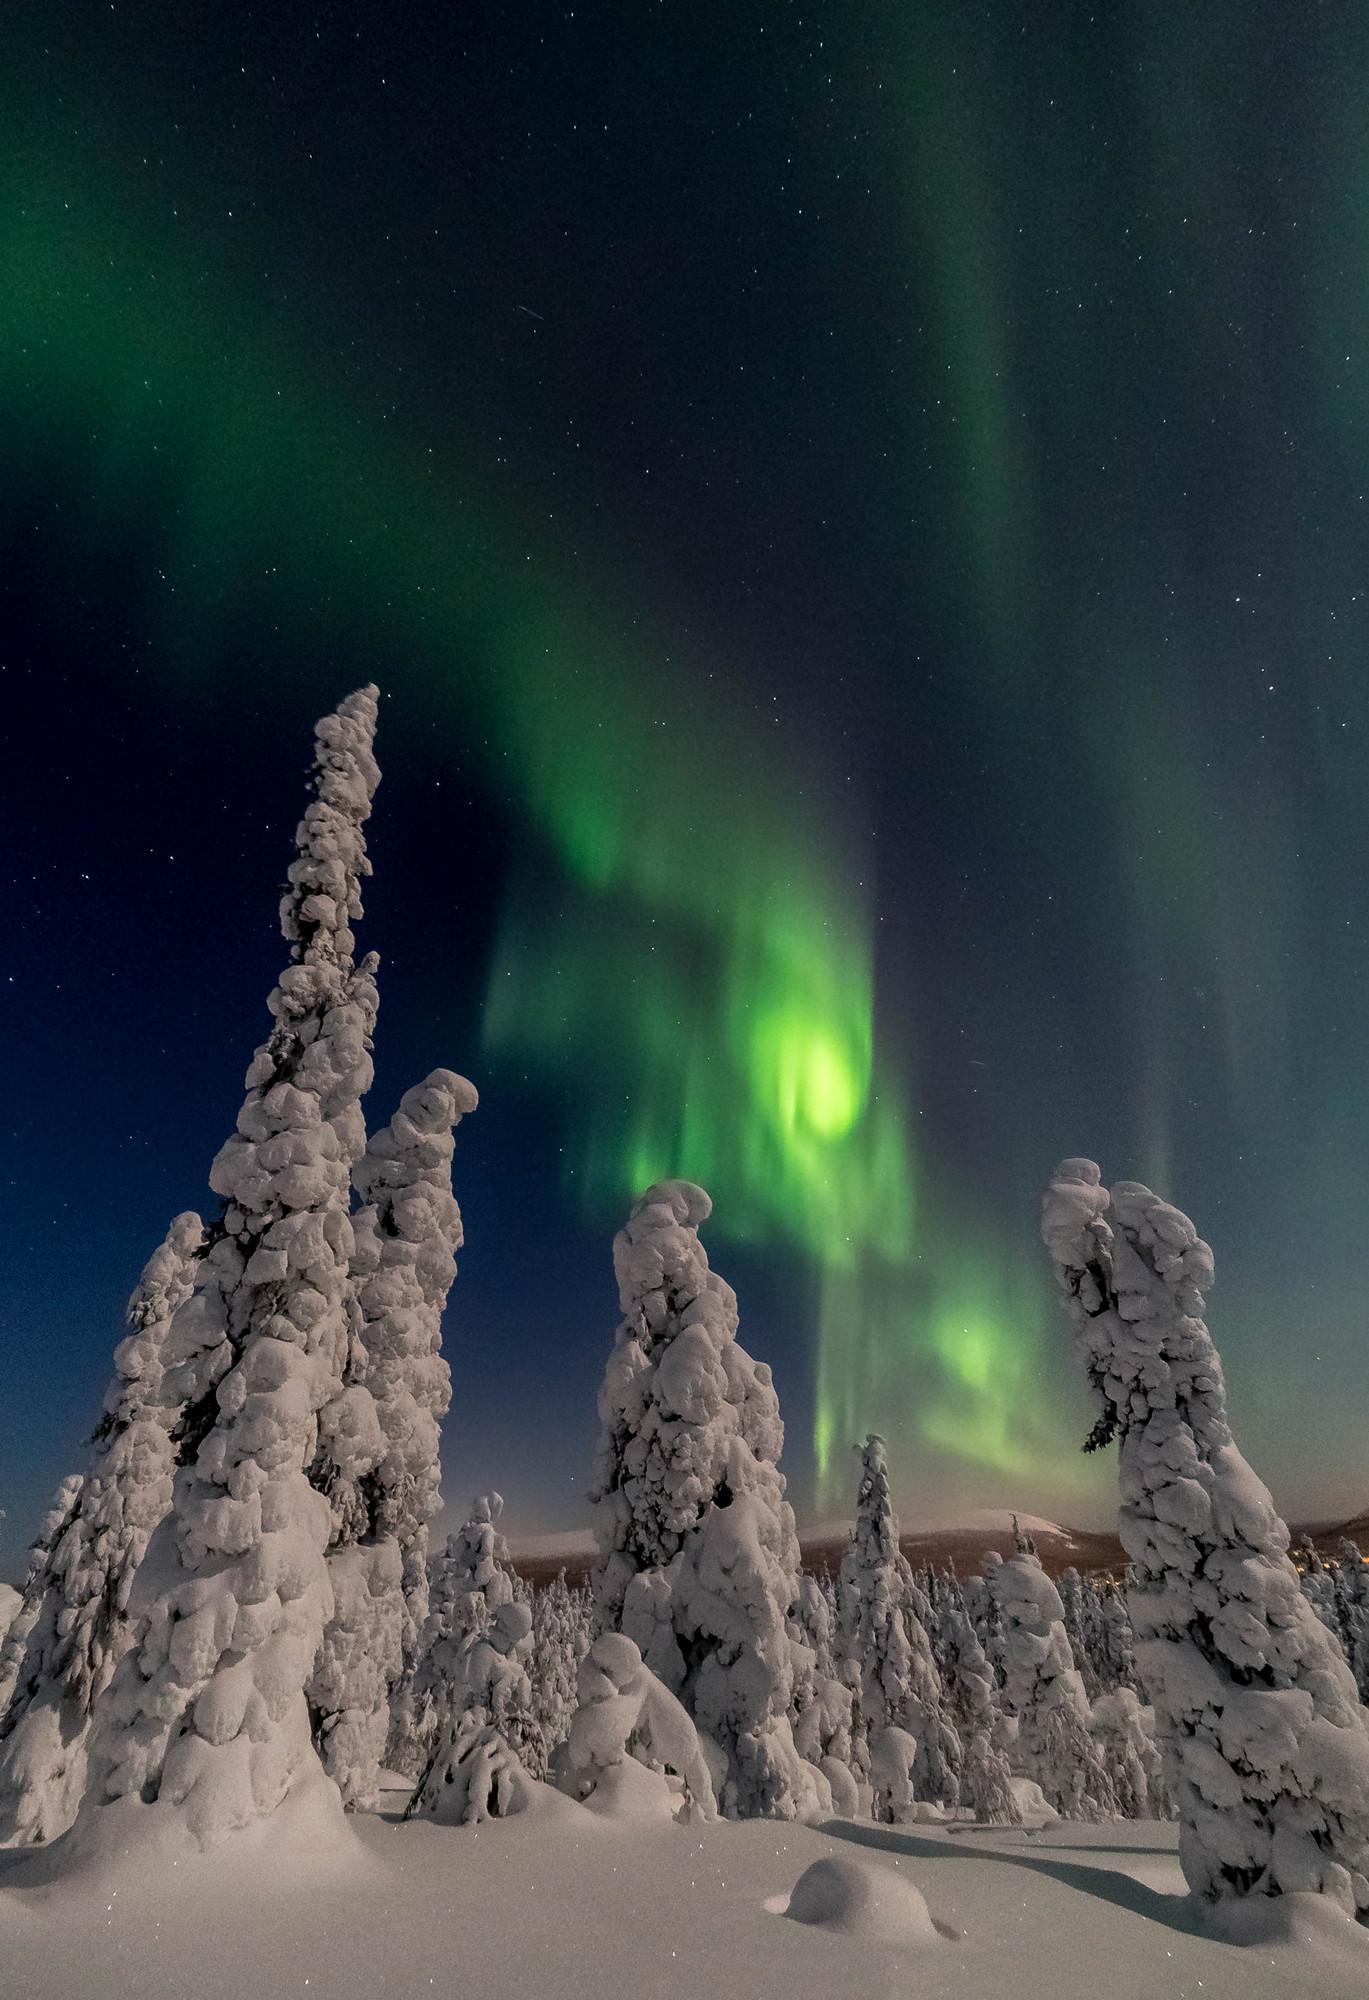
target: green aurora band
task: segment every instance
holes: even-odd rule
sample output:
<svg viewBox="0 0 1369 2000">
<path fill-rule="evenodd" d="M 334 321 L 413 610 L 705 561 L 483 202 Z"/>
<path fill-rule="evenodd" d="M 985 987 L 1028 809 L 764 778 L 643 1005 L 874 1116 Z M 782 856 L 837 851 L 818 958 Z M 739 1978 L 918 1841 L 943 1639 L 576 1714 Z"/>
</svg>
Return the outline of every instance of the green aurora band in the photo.
<svg viewBox="0 0 1369 2000">
<path fill-rule="evenodd" d="M 1084 1476 L 1030 1396 L 1051 1322 L 1039 1268 L 1013 1268 L 991 1224 L 967 1237 L 962 1208 L 918 1159 L 911 1084 L 878 1021 L 872 897 L 855 851 L 852 803 L 740 709 L 698 661 L 667 667 L 672 641 L 641 608 L 615 619 L 622 582 L 586 568 L 367 417 L 347 379 L 298 350 L 269 317 L 239 310 L 158 226 L 113 219 L 90 192 L 44 181 L 11 168 L 0 257 L 8 326 L 0 373 L 12 464 L 29 467 L 25 489 L 85 494 L 79 525 L 94 547 L 152 545 L 162 588 L 141 610 L 190 675 L 206 631 L 264 615 L 297 632 L 302 648 L 405 659 L 404 699 L 431 703 L 538 832 L 537 851 L 517 856 L 489 981 L 486 1030 L 490 1052 L 536 1067 L 567 1102 L 569 1182 L 591 1217 L 609 1228 L 641 1185 L 683 1173 L 714 1191 L 719 1238 L 781 1251 L 807 1279 L 817 1331 L 812 1442 L 819 1504 L 841 1505 L 849 1482 L 847 1447 L 871 1424 L 1012 1477 L 1049 1464 L 1055 1490 Z M 965 530 L 986 564 L 999 533 L 982 510 Z"/>
</svg>

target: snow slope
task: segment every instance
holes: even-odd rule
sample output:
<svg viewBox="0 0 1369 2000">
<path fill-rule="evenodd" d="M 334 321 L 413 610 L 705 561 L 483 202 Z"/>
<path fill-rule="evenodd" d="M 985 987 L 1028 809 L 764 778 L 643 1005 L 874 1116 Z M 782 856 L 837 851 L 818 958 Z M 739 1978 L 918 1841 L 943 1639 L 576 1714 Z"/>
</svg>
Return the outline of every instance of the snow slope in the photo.
<svg viewBox="0 0 1369 2000">
<path fill-rule="evenodd" d="M 356 1815 L 350 1860 L 333 1853 L 326 1873 L 300 1871 L 308 1825 L 284 1831 L 293 1854 L 272 1854 L 261 1827 L 241 1846 L 119 1881 L 96 1872 L 48 1891 L 6 1889 L 16 1863 L 0 1857 L 0 1959 L 5 1993 L 44 2000 L 236 2000 L 301 1994 L 310 2000 L 414 2000 L 437 1993 L 447 2000 L 599 2000 L 612 1993 L 660 2000 L 888 2000 L 914 1993 L 929 2000 L 1154 2000 L 1283 2000 L 1294 1995 L 1361 1996 L 1369 1987 L 1369 1936 L 1328 1910 L 1288 1911 L 1307 1937 L 1238 1946 L 1193 1933 L 1174 1853 L 1174 1829 L 1140 1822 L 1092 1828 L 1060 1824 L 1045 1833 L 892 1829 L 833 1821 L 826 1832 L 769 1823 L 623 1826 L 551 1797 L 545 1813 L 471 1830 Z M 807 1867 L 827 1856 L 871 1872 L 871 1892 L 828 1899 L 833 1920 L 800 1922 L 786 1913 L 791 1891 Z M 935 1933 L 898 1918 L 901 1905 L 917 1909 L 903 1882 L 925 1897 Z"/>
</svg>

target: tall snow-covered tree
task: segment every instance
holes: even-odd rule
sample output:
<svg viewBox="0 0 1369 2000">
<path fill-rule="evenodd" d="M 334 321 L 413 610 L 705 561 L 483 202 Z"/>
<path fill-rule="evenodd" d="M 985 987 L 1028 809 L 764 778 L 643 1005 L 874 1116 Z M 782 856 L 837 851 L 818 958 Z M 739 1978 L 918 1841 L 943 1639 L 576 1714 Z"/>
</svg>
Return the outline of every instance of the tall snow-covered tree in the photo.
<svg viewBox="0 0 1369 2000">
<path fill-rule="evenodd" d="M 708 1194 L 688 1181 L 658 1182 L 637 1201 L 613 1248 L 622 1317 L 599 1397 L 601 1428 L 591 1496 L 601 1508 L 601 1557 L 594 1580 L 599 1629 L 624 1633 L 637 1644 L 647 1667 L 681 1698 L 698 1728 L 716 1743 L 728 1765 L 720 1800 L 728 1815 L 791 1818 L 808 1809 L 816 1796 L 815 1774 L 796 1752 L 789 1717 L 794 1678 L 786 1616 L 796 1597 L 799 1560 L 797 1532 L 778 1464 L 784 1433 L 770 1371 L 738 1344 L 736 1295 L 710 1267 L 697 1231 L 712 1210 Z"/>
<path fill-rule="evenodd" d="M 35 1583 L 42 1593 L 7 1710 L 0 1719 L 0 1845 L 52 1839 L 68 1828 L 80 1803 L 86 1775 L 86 1743 L 94 1704 L 107 1686 L 131 1639 L 129 1601 L 134 1577 L 152 1534 L 170 1506 L 175 1463 L 171 1431 L 179 1412 L 163 1398 L 167 1337 L 173 1316 L 192 1292 L 205 1229 L 197 1214 L 177 1216 L 128 1303 L 126 1335 L 115 1351 L 115 1373 L 93 1441 L 91 1461 L 69 1516 L 48 1551 Z"/>
<path fill-rule="evenodd" d="M 373 1801 L 391 1726 L 391 1696 L 413 1675 L 427 1606 L 427 1521 L 440 1503 L 439 1424 L 450 1402 L 450 1372 L 441 1354 L 441 1314 L 455 1274 L 455 1252 L 462 1240 L 460 1211 L 450 1188 L 454 1126 L 478 1103 L 474 1086 L 448 1070 L 437 1070 L 406 1094 L 388 1126 L 371 1136 L 352 1176 L 365 1207 L 353 1219 L 355 1246 L 352 1268 L 360 1314 L 342 1395 L 321 1416 L 325 1454 L 337 1462 L 324 1483 L 333 1505 L 334 1530 L 327 1563 L 335 1602 L 308 1692 L 320 1754 L 349 1808 Z"/>
<path fill-rule="evenodd" d="M 1068 1819 L 1094 1821 L 1118 1817 L 1118 1807 L 1098 1745 L 1091 1732 L 1090 1706 L 1069 1645 L 1059 1593 L 1045 1573 L 1029 1537 L 1019 1535 L 1015 1555 L 988 1571 L 988 1581 L 1003 1618 L 1005 1659 L 1005 1697 L 1017 1721 L 1016 1764 L 1020 1774 L 1038 1784 L 1048 1803 Z"/>
<path fill-rule="evenodd" d="M 841 1609 L 839 1647 L 848 1681 L 857 1691 L 861 1722 L 868 1743 L 889 1727 L 902 1730 L 917 1743 L 910 1779 L 919 1800 L 953 1805 L 957 1798 L 960 1743 L 945 1711 L 945 1697 L 925 1626 L 926 1600 L 900 1550 L 883 1439 L 871 1433 L 861 1447 L 861 1470 L 852 1538 L 842 1561 L 837 1595 Z"/>
<path fill-rule="evenodd" d="M 320 1773 L 311 1745 L 305 1691 L 333 1605 L 325 1555 L 333 1530 L 333 1506 L 313 1478 L 322 1414 L 342 1396 L 357 1322 L 352 1274 L 351 1173 L 366 1144 L 361 1098 L 371 1080 L 370 1039 L 376 1012 L 375 959 L 355 962 L 352 923 L 361 913 L 361 881 L 369 871 L 362 830 L 379 776 L 372 752 L 378 693 L 368 686 L 317 725 L 312 798 L 299 827 L 280 919 L 292 956 L 269 1000 L 274 1027 L 248 1069 L 237 1129 L 212 1164 L 210 1183 L 225 1203 L 202 1264 L 199 1287 L 172 1320 L 167 1391 L 186 1404 L 163 1578 L 139 1646 L 126 1657 L 106 1700 L 88 1803 L 135 1796 L 178 1814 L 201 1846 L 271 1813 L 294 1788 Z M 360 1457 L 376 1450 L 374 1431 L 363 1422 L 353 1438 Z M 345 1433 L 335 1428 L 330 1464 Z"/>
<path fill-rule="evenodd" d="M 1120 1182 L 1108 1193 L 1093 1162 L 1071 1158 L 1057 1167 L 1043 1204 L 1043 1235 L 1071 1311 L 1096 1410 L 1090 1444 L 1120 1441 L 1120 1536 L 1134 1566 L 1128 1592 L 1141 1680 L 1154 1705 L 1169 1789 L 1180 1821 L 1180 1860 L 1191 1889 L 1207 1900 L 1313 1890 L 1369 1921 L 1369 1722 L 1339 1648 L 1306 1601 L 1288 1554 L 1288 1530 L 1230 1434 L 1221 1362 L 1203 1316 L 1214 1260 L 1189 1219 L 1138 1182 Z"/>
</svg>

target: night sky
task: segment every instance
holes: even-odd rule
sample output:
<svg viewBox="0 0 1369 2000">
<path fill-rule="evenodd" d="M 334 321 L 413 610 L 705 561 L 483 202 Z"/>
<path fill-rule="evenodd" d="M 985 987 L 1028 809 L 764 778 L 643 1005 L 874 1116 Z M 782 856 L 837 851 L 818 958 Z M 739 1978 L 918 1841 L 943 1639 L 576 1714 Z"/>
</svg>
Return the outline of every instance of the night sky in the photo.
<svg viewBox="0 0 1369 2000">
<path fill-rule="evenodd" d="M 1359 5 L 771 4 L 160 6 L 14 8 L 0 83 L 0 632 L 6 916 L 0 1572 L 13 1574 L 45 1493 L 81 1459 L 130 1287 L 175 1210 L 201 1206 L 283 956 L 275 915 L 318 713 L 368 678 L 384 689 L 364 945 L 383 957 L 373 1121 L 439 1062 L 478 1083 L 455 1163 L 468 1240 L 446 1325 L 456 1390 L 443 1461 L 451 1505 L 495 1482 L 520 1528 L 580 1524 L 599 1376 L 616 1317 L 609 1242 L 641 1184 L 677 1172 L 711 1189 L 710 1256 L 739 1291 L 745 1343 L 776 1370 L 800 1515 L 849 1511 L 857 1434 L 884 1430 L 905 1515 L 1011 1503 L 1089 1523 L 1107 1514 L 1114 1468 L 1078 1453 L 1090 1419 L 1036 1233 L 1040 1187 L 1058 1156 L 1081 1151 L 1177 1200 L 1215 1245 L 1213 1315 L 1242 1444 L 1294 1515 L 1347 1513 L 1366 1500 L 1369 755 L 1369 12 Z"/>
</svg>

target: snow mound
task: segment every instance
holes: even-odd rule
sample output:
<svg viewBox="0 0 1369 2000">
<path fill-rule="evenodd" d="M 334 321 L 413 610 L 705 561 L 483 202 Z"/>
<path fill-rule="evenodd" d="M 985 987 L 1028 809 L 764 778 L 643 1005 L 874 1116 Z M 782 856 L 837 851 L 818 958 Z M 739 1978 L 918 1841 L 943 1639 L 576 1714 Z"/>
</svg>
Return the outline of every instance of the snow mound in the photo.
<svg viewBox="0 0 1369 2000">
<path fill-rule="evenodd" d="M 810 1864 L 795 1884 L 785 1913 L 794 1920 L 869 1942 L 900 1945 L 937 1939 L 938 1933 L 922 1894 L 912 1883 L 886 1866 L 846 1856 L 826 1856 Z"/>
<path fill-rule="evenodd" d="M 1225 1899 L 1203 1911 L 1202 1928 L 1210 1935 L 1232 1945 L 1272 1949 L 1283 1945 L 1297 1948 L 1305 1970 L 1312 1970 L 1308 1960 L 1355 1970 L 1361 1979 L 1369 1981 L 1369 1931 L 1325 1894 L 1294 1892 L 1275 1896 L 1254 1895 Z"/>
<path fill-rule="evenodd" d="M 1013 1777 L 1010 1781 L 1012 1792 L 1015 1799 L 1024 1825 L 1031 1830 L 1038 1830 L 1042 1827 L 1058 1822 L 1061 1816 L 1046 1799 L 1040 1785 L 1033 1780 L 1023 1777 Z"/>
<path fill-rule="evenodd" d="M 337 1788 L 316 1765 L 294 1787 L 275 1812 L 236 1831 L 228 1851 L 205 1852 L 187 1838 L 184 1822 L 174 1806 L 125 1797 L 81 1815 L 72 1829 L 51 1843 L 0 1857 L 0 1887 L 35 1907 L 109 1898 L 121 1894 L 144 1895 L 148 1881 L 175 1882 L 177 1897 L 256 1896 L 267 1878 L 281 1894 L 325 1883 L 375 1888 L 386 1872 L 381 1861 L 356 1838 L 353 1820 L 343 1814 Z"/>
</svg>

